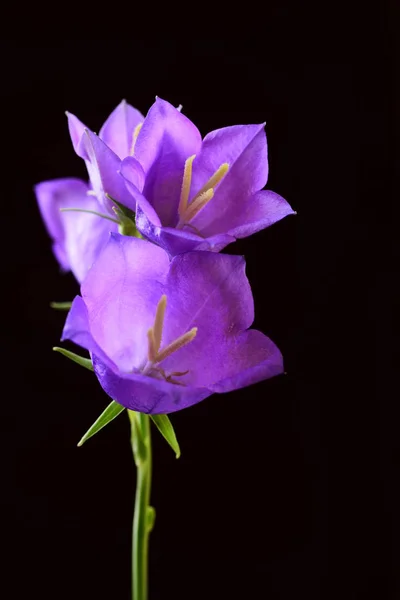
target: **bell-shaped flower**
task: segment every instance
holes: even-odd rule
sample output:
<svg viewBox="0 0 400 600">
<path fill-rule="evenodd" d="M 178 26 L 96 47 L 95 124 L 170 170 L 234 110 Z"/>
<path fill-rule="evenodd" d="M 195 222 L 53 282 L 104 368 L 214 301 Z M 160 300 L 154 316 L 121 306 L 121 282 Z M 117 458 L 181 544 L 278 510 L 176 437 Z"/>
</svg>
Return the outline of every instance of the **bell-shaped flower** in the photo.
<svg viewBox="0 0 400 600">
<path fill-rule="evenodd" d="M 85 159 L 90 178 L 90 184 L 75 178 L 58 179 L 42 182 L 34 187 L 42 217 L 53 242 L 53 250 L 62 269 L 72 271 L 78 281 L 81 282 L 109 237 L 109 232 L 119 230 L 113 209 L 113 205 L 104 194 L 108 192 L 125 204 L 135 205 L 119 173 L 121 159 L 129 155 L 144 117 L 126 101 L 122 101 L 108 117 L 97 136 L 83 125 L 74 115 L 67 113 L 70 134 L 76 152 Z"/>
<path fill-rule="evenodd" d="M 245 271 L 245 262 L 243 257 L 196 251 L 177 256 L 170 261 L 168 253 L 161 248 L 147 241 L 111 233 L 109 241 L 81 285 L 81 296 L 76 297 L 67 318 L 63 333 L 63 340 L 70 340 L 89 350 L 97 377 L 102 387 L 111 398 L 129 409 L 149 413 L 170 413 L 197 403 L 213 393 L 222 393 L 249 385 L 284 372 L 281 353 L 271 340 L 259 331 L 250 328 L 254 318 L 254 309 L 252 293 Z"/>
<path fill-rule="evenodd" d="M 217 252 L 236 239 L 245 237 L 267 227 L 294 212 L 286 201 L 274 192 L 262 189 L 267 183 L 268 171 L 267 142 L 263 124 L 230 126 L 211 132 L 202 140 L 199 130 L 188 118 L 166 101 L 156 98 L 136 136 L 130 156 L 124 159 L 121 166 L 121 175 L 125 178 L 127 187 L 136 201 L 136 213 L 137 227 L 146 238 L 162 246 L 172 256 L 192 250 L 209 250 Z M 108 166 L 104 170 L 104 177 L 110 171 Z"/>
</svg>

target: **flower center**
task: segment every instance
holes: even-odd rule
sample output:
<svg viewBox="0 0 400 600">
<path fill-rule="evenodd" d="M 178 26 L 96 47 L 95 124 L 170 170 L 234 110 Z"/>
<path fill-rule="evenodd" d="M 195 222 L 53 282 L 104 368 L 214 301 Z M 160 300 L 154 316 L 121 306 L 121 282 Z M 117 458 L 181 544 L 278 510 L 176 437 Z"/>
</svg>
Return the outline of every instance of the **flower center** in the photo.
<svg viewBox="0 0 400 600">
<path fill-rule="evenodd" d="M 191 221 L 208 203 L 213 198 L 215 187 L 222 181 L 229 169 L 229 163 L 223 163 L 215 172 L 203 187 L 197 193 L 189 204 L 189 198 L 192 176 L 192 167 L 196 154 L 186 160 L 185 164 L 179 205 L 178 209 L 179 221 L 176 228 L 181 229 Z"/>
<path fill-rule="evenodd" d="M 185 375 L 188 371 L 182 372 L 173 372 L 168 376 L 163 369 L 158 366 L 161 362 L 170 356 L 175 352 L 189 343 L 195 338 L 198 329 L 195 327 L 177 338 L 165 347 L 161 349 L 161 345 L 165 313 L 167 301 L 167 296 L 163 295 L 157 305 L 155 318 L 153 326 L 147 331 L 148 345 L 147 362 L 142 370 L 142 374 L 147 375 L 153 370 L 162 375 L 166 381 L 179 384 L 180 382 L 174 380 L 173 377 L 177 377 Z"/>
</svg>

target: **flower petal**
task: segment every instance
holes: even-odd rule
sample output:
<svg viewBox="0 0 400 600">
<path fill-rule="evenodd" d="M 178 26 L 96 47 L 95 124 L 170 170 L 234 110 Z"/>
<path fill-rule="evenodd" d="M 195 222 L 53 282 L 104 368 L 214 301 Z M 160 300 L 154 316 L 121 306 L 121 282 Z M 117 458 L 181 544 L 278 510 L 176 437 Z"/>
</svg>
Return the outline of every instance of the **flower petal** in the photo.
<svg viewBox="0 0 400 600">
<path fill-rule="evenodd" d="M 284 369 L 283 364 L 283 358 L 278 348 L 269 338 L 259 331 L 255 330 L 248 330 L 232 338 L 225 347 L 224 358 L 219 374 L 219 377 L 214 384 L 208 384 L 213 391 L 220 393 L 226 392 L 244 387 L 283 373 Z"/>
<path fill-rule="evenodd" d="M 83 300 L 80 296 L 76 296 L 68 313 L 62 334 L 61 341 L 69 340 L 89 351 L 90 353 L 95 355 L 111 368 L 117 369 L 116 367 L 94 340 L 90 332 L 87 308 Z"/>
<path fill-rule="evenodd" d="M 192 341 L 165 360 L 160 366 L 168 373 L 190 371 L 180 379 L 183 384 L 195 387 L 205 387 L 221 392 L 250 384 L 282 372 L 283 367 L 281 354 L 276 346 L 263 334 L 255 330 L 244 331 L 252 324 L 254 317 L 254 307 L 251 289 L 245 273 L 245 262 L 242 257 L 202 252 L 193 252 L 174 258 L 164 291 L 168 299 L 162 343 L 163 347 L 193 327 L 197 327 L 197 335 Z"/>
<path fill-rule="evenodd" d="M 141 194 L 144 188 L 145 180 L 145 174 L 143 169 L 141 165 L 138 160 L 133 157 L 127 157 L 121 162 L 120 169 L 120 175 L 124 178 L 129 191 L 134 195 L 135 195 L 138 190 Z"/>
<path fill-rule="evenodd" d="M 75 151 L 79 156 L 85 160 L 89 159 L 88 158 L 87 154 L 80 144 L 83 134 L 86 128 L 86 126 L 74 115 L 72 113 L 66 112 L 66 114 L 68 121 L 68 126 L 71 139 Z"/>
<path fill-rule="evenodd" d="M 251 325 L 254 318 L 254 305 L 250 286 L 245 273 L 245 262 L 243 257 L 205 252 L 192 252 L 173 258 L 164 293 L 168 298 L 162 342 L 163 347 L 192 328 L 197 326 L 197 334 L 194 340 L 164 361 L 162 367 L 168 372 L 189 370 L 189 374 L 182 381 L 195 386 L 208 386 L 208 381 L 214 383 L 220 375 L 224 360 L 225 346 L 228 340 Z"/>
<path fill-rule="evenodd" d="M 222 233 L 205 238 L 202 238 L 202 242 L 199 242 L 192 250 L 201 251 L 208 251 L 218 253 L 228 245 L 236 240 L 236 239 L 228 234 Z M 179 253 L 187 252 L 189 250 L 185 249 Z M 178 230 L 172 230 L 175 232 Z M 177 252 L 174 254 L 178 254 Z"/>
<path fill-rule="evenodd" d="M 296 214 L 286 200 L 276 193 L 269 190 L 264 190 L 258 192 L 244 201 L 240 212 L 229 220 L 230 227 L 228 233 L 236 238 L 243 238 L 268 227 L 279 221 L 290 214 Z M 216 221 L 216 227 L 223 226 Z"/>
<path fill-rule="evenodd" d="M 206 135 L 203 141 L 201 152 L 193 164 L 192 194 L 195 194 L 223 163 L 227 162 L 230 168 L 229 173 L 232 178 L 232 172 L 239 167 L 244 171 L 242 163 L 244 159 L 251 171 L 248 175 L 246 184 L 257 191 L 266 185 L 268 177 L 268 159 L 266 135 L 264 130 L 265 124 L 256 124 L 254 125 L 235 125 L 215 130 Z M 228 175 L 224 179 L 225 183 Z"/>
<path fill-rule="evenodd" d="M 108 239 L 110 231 L 117 231 L 117 225 L 96 215 L 79 212 L 60 212 L 60 208 L 74 208 L 89 210 L 101 211 L 101 207 L 95 197 L 87 195 L 88 185 L 79 179 L 58 179 L 40 183 L 35 187 L 35 191 L 42 216 L 50 235 L 54 242 L 53 250 L 63 269 L 72 271 L 78 281 L 82 281 L 104 246 Z"/>
<path fill-rule="evenodd" d="M 202 387 L 196 388 L 173 384 L 163 380 L 156 379 L 137 373 L 128 374 L 121 376 L 94 355 L 93 362 L 94 370 L 102 387 L 110 397 L 128 409 L 151 414 L 170 413 L 190 406 L 202 400 L 211 394 L 210 390 Z"/>
<path fill-rule="evenodd" d="M 203 142 L 202 151 L 193 164 L 192 194 L 196 193 L 224 162 L 229 163 L 229 171 L 216 189 L 214 197 L 202 211 L 193 219 L 192 224 L 206 236 L 228 231 L 231 219 L 241 216 L 244 201 L 265 186 L 268 175 L 268 161 L 266 137 L 263 124 L 260 125 L 234 126 L 214 131 L 207 135 Z"/>
<path fill-rule="evenodd" d="M 204 250 L 214 252 L 219 252 L 226 246 L 235 241 L 234 237 L 228 234 L 219 234 L 205 238 L 188 227 L 184 230 L 180 230 L 169 227 L 162 227 L 159 217 L 152 206 L 132 181 L 137 180 L 137 173 L 129 174 L 130 160 L 130 158 L 123 161 L 121 169 L 121 174 L 125 179 L 126 185 L 136 202 L 136 225 L 141 234 L 149 240 L 165 249 L 172 257 L 187 252 L 195 250 Z"/>
<path fill-rule="evenodd" d="M 182 113 L 166 101 L 157 98 L 146 117 L 137 139 L 134 154 L 146 173 L 146 181 L 143 193 L 155 209 L 163 225 L 172 226 L 176 225 L 178 207 L 185 162 L 189 156 L 199 153 L 201 148 L 201 136 L 196 126 Z"/>
<path fill-rule="evenodd" d="M 219 234 L 208 238 L 204 238 L 188 228 L 184 230 L 178 230 L 174 228 L 166 227 L 162 227 L 157 215 L 152 207 L 147 201 L 142 194 L 136 193 L 137 206 L 136 207 L 136 226 L 143 236 L 162 247 L 168 252 L 170 256 L 174 256 L 195 250 L 204 250 L 214 252 L 219 252 L 230 243 L 235 241 L 235 238 L 228 234 Z"/>
<path fill-rule="evenodd" d="M 105 246 L 109 238 L 110 232 L 118 232 L 118 225 L 97 215 L 75 212 L 62 213 L 66 231 L 65 246 L 72 271 L 78 281 L 82 282 Z M 101 207 L 96 199 L 89 199 L 85 205 L 85 209 L 101 211 Z"/>
<path fill-rule="evenodd" d="M 160 220 L 156 212 L 152 206 L 142 193 L 145 179 L 144 171 L 136 159 L 129 157 L 122 161 L 120 173 L 124 180 L 127 188 L 136 204 L 135 210 L 136 216 L 136 226 L 143 236 L 157 243 L 155 231 L 159 231 L 161 224 Z"/>
<path fill-rule="evenodd" d="M 81 287 L 82 296 L 88 309 L 91 334 L 96 342 L 120 369 L 127 372 L 142 365 L 147 356 L 147 332 L 153 323 L 157 304 L 163 292 L 163 284 L 169 268 L 168 254 L 160 248 L 144 240 L 122 236 L 118 234 L 111 234 L 108 244 L 88 274 Z"/>
<path fill-rule="evenodd" d="M 103 195 L 106 193 L 119 202 L 135 211 L 135 203 L 131 195 L 127 189 L 123 179 L 119 173 L 121 162 L 117 155 L 96 135 L 86 128 L 79 145 L 87 155 L 88 159 L 86 163 L 93 188 L 99 200 L 103 202 L 105 207 L 113 214 L 112 209 L 113 204 Z"/>
<path fill-rule="evenodd" d="M 99 136 L 105 143 L 121 160 L 129 155 L 132 145 L 134 131 L 137 126 L 144 121 L 144 116 L 136 109 L 126 102 L 126 100 L 123 100 L 114 110 L 107 119 L 99 132 Z"/>
<path fill-rule="evenodd" d="M 66 272 L 71 270 L 70 265 L 70 263 L 67 255 L 65 249 L 64 245 L 58 243 L 54 243 L 52 247 L 53 252 L 61 268 L 61 270 Z"/>
<path fill-rule="evenodd" d="M 50 235 L 54 241 L 63 242 L 65 233 L 60 208 L 64 206 L 69 208 L 77 203 L 77 207 L 81 206 L 83 201 L 87 198 L 88 184 L 81 180 L 76 178 L 61 178 L 42 182 L 36 185 L 34 189 L 41 214 Z"/>
</svg>

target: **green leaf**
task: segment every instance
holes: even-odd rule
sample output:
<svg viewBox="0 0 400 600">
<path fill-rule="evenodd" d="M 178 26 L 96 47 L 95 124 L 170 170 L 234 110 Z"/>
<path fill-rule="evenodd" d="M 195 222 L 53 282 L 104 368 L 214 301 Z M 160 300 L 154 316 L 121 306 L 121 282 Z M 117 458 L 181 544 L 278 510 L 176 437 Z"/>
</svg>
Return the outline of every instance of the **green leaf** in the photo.
<svg viewBox="0 0 400 600">
<path fill-rule="evenodd" d="M 72 302 L 51 302 L 50 304 L 51 308 L 58 310 L 68 310 L 71 308 L 72 304 Z"/>
<path fill-rule="evenodd" d="M 89 370 L 93 371 L 93 367 L 92 362 L 90 359 L 82 357 L 72 352 L 60 347 L 53 347 L 53 351 L 59 352 L 61 354 L 65 356 L 71 360 L 75 362 L 81 366 L 86 368 Z"/>
<path fill-rule="evenodd" d="M 179 444 L 176 437 L 172 424 L 169 418 L 166 414 L 158 414 L 154 415 L 150 415 L 151 419 L 165 439 L 169 444 L 176 454 L 176 458 L 179 458 L 181 454 Z"/>
<path fill-rule="evenodd" d="M 150 533 L 154 527 L 156 515 L 156 512 L 154 508 L 155 507 L 149 506 L 147 508 L 147 523 L 146 521 L 147 529 L 148 533 Z"/>
<path fill-rule="evenodd" d="M 82 446 L 86 441 L 100 431 L 104 427 L 118 416 L 122 412 L 126 409 L 122 406 L 114 401 L 112 401 L 85 434 L 78 443 L 78 447 Z"/>
</svg>

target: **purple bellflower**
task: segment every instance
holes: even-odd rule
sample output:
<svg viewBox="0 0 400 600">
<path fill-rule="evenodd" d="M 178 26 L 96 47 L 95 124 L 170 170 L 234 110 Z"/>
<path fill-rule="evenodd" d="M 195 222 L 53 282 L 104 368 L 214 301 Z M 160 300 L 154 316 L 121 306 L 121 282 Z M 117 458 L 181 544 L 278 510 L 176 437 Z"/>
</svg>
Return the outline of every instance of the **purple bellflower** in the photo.
<svg viewBox="0 0 400 600">
<path fill-rule="evenodd" d="M 82 281 L 99 253 L 109 238 L 109 233 L 119 230 L 110 201 L 104 195 L 104 184 L 111 194 L 127 204 L 132 203 L 132 199 L 118 171 L 120 167 L 121 158 L 127 156 L 138 126 L 144 119 L 142 114 L 123 100 L 107 119 L 97 136 L 89 130 L 73 115 L 67 113 L 71 138 L 76 152 L 85 159 L 90 178 L 90 184 L 75 178 L 58 179 L 42 182 L 34 187 L 42 217 L 53 242 L 53 251 L 63 270 L 71 270 L 78 281 Z M 103 166 L 102 171 L 106 172 L 105 179 L 99 174 L 98 161 Z M 102 218 L 94 213 L 105 214 L 106 218 Z M 60 212 L 60 209 L 67 209 L 67 212 Z"/>
<path fill-rule="evenodd" d="M 136 201 L 136 224 L 140 232 L 148 239 L 162 246 L 172 256 L 192 250 L 209 250 L 217 252 L 236 239 L 245 237 L 267 227 L 294 212 L 286 201 L 276 193 L 261 189 L 267 184 L 268 172 L 267 145 L 264 124 L 231 126 L 213 131 L 202 140 L 199 130 L 188 118 L 166 101 L 157 98 L 144 120 L 143 125 L 137 127 L 130 154 L 122 161 L 121 174 L 125 179 L 127 187 Z M 103 179 L 110 178 L 110 165 L 99 158 L 97 162 Z M 124 204 L 121 196 L 114 196 L 110 190 L 109 194 Z"/>
<path fill-rule="evenodd" d="M 254 307 L 251 289 L 245 273 L 245 262 L 243 257 L 195 251 L 177 256 L 170 261 L 167 251 L 147 241 L 113 233 L 104 249 L 82 283 L 80 296 L 76 297 L 67 318 L 62 339 L 68 339 L 89 350 L 96 375 L 102 387 L 111 398 L 129 409 L 146 413 L 170 413 L 197 403 L 213 393 L 222 393 L 249 385 L 284 372 L 281 353 L 271 340 L 257 330 L 249 329 L 254 319 Z"/>
</svg>

